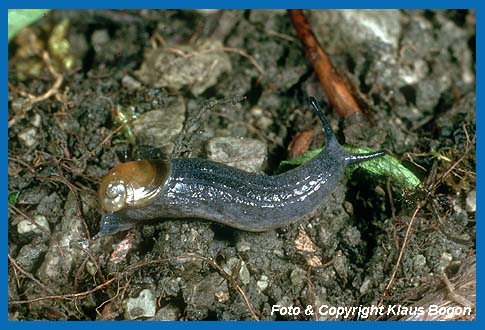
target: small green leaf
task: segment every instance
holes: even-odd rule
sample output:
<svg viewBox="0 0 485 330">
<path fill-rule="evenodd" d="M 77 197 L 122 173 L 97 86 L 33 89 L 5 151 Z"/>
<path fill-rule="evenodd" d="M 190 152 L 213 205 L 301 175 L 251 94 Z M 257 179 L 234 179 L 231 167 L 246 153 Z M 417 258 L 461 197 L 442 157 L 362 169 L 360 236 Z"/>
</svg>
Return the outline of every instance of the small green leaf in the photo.
<svg viewBox="0 0 485 330">
<path fill-rule="evenodd" d="M 44 15 L 50 10 L 40 9 L 12 9 L 8 11 L 8 40 L 10 40 L 19 30 L 35 21 Z"/>
<path fill-rule="evenodd" d="M 15 191 L 17 192 L 13 192 L 8 195 L 8 203 L 12 205 L 15 205 L 17 202 L 18 196 L 20 195 L 20 191 Z"/>
<path fill-rule="evenodd" d="M 412 190 L 417 188 L 420 184 L 420 180 L 409 170 L 400 163 L 396 158 L 389 155 L 384 155 L 384 156 L 349 166 L 346 173 L 348 176 L 355 170 L 359 168 L 371 174 L 381 176 L 390 177 L 392 181 L 397 183 L 403 187 L 403 188 Z M 302 165 L 320 153 L 323 149 L 319 148 L 308 151 L 304 154 L 287 161 L 282 161 L 276 170 L 276 174 L 279 174 L 295 167 Z M 360 148 L 348 146 L 343 147 L 348 151 L 356 154 L 373 152 L 373 150 L 366 148 Z"/>
<path fill-rule="evenodd" d="M 390 177 L 392 182 L 400 184 L 403 188 L 412 190 L 418 188 L 421 182 L 417 176 L 412 172 L 400 163 L 399 160 L 392 156 L 388 155 L 384 155 L 384 156 L 360 163 L 349 166 L 349 169 L 352 171 L 358 168 L 362 169 L 369 173 L 381 176 Z M 373 150 L 366 148 L 360 148 L 348 146 L 345 146 L 345 149 L 350 152 L 355 154 L 373 152 Z"/>
</svg>

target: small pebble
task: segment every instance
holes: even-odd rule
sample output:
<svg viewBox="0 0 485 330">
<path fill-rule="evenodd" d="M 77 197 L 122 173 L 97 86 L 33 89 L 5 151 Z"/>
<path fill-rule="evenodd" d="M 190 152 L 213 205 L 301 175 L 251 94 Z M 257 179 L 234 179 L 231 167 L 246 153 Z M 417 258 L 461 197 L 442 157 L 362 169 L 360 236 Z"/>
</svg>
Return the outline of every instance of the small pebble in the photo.
<svg viewBox="0 0 485 330">
<path fill-rule="evenodd" d="M 50 230 L 48 222 L 46 217 L 41 215 L 37 215 L 32 218 L 32 219 L 38 226 L 26 219 L 21 220 L 18 224 L 17 226 L 17 230 L 19 234 L 27 234 L 32 232 L 35 233 L 40 234 L 44 231 L 40 228 L 42 228 L 50 234 Z"/>
<path fill-rule="evenodd" d="M 128 298 L 124 301 L 125 313 L 126 318 L 130 320 L 147 317 L 151 317 L 155 316 L 156 310 L 156 298 L 153 293 L 150 289 L 143 289 L 140 293 L 138 297 L 134 298 Z"/>
<path fill-rule="evenodd" d="M 122 79 L 122 85 L 129 90 L 133 91 L 139 89 L 142 85 L 140 82 L 131 76 L 129 75 L 125 75 Z"/>
<path fill-rule="evenodd" d="M 467 194 L 466 201 L 466 208 L 468 212 L 476 212 L 476 192 L 474 189 Z"/>
<path fill-rule="evenodd" d="M 260 280 L 256 281 L 258 282 L 256 283 L 260 290 L 263 291 L 267 288 L 269 284 L 268 281 L 268 277 L 265 275 L 261 275 Z"/>
<path fill-rule="evenodd" d="M 28 148 L 30 148 L 34 146 L 37 142 L 37 132 L 36 128 L 32 127 L 27 129 L 26 129 L 19 133 L 18 135 L 19 141 L 23 144 Z"/>
</svg>

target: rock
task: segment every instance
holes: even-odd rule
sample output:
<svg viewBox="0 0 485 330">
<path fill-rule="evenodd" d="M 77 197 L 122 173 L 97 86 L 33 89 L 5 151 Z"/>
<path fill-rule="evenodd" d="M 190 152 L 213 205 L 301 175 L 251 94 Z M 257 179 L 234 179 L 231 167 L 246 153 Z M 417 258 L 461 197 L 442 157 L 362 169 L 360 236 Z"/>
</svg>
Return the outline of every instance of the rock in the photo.
<svg viewBox="0 0 485 330">
<path fill-rule="evenodd" d="M 342 47 L 360 44 L 370 48 L 378 48 L 388 47 L 394 49 L 398 48 L 401 29 L 401 13 L 397 10 L 343 10 L 325 11 L 311 11 L 309 19 L 313 24 L 314 32 L 321 43 L 330 38 L 335 42 L 342 44 Z"/>
<path fill-rule="evenodd" d="M 371 287 L 371 284 L 372 282 L 370 277 L 366 277 L 360 287 L 359 291 L 361 295 L 363 295 L 368 292 Z"/>
<path fill-rule="evenodd" d="M 141 87 L 141 83 L 130 75 L 125 75 L 122 79 L 122 85 L 129 90 L 132 91 L 139 89 Z"/>
<path fill-rule="evenodd" d="M 167 304 L 167 305 L 159 309 L 155 315 L 152 319 L 153 320 L 166 321 L 172 321 L 179 320 L 181 316 L 182 312 L 178 306 L 171 304 Z"/>
<path fill-rule="evenodd" d="M 266 144 L 258 140 L 246 138 L 222 137 L 218 137 L 210 140 L 207 147 L 208 158 L 214 161 L 218 162 L 250 172 L 261 172 L 262 168 L 267 156 L 267 149 Z"/>
<path fill-rule="evenodd" d="M 123 303 L 125 311 L 125 315 L 126 319 L 132 320 L 140 318 L 152 317 L 155 316 L 156 310 L 156 297 L 150 289 L 143 289 L 137 298 L 127 298 Z"/>
<path fill-rule="evenodd" d="M 38 242 L 35 239 L 32 243 L 24 245 L 20 250 L 16 258 L 17 264 L 27 271 L 32 272 L 34 268 L 38 262 L 40 257 L 46 252 L 48 248 L 45 244 Z"/>
<path fill-rule="evenodd" d="M 35 113 L 30 120 L 31 123 L 34 127 L 39 128 L 40 128 L 41 124 L 41 116 L 37 113 Z"/>
<path fill-rule="evenodd" d="M 291 283 L 295 286 L 301 286 L 305 283 L 306 283 L 307 278 L 307 274 L 306 271 L 300 268 L 296 268 L 291 272 L 290 277 Z"/>
<path fill-rule="evenodd" d="M 102 30 L 97 30 L 93 32 L 91 38 L 91 42 L 95 51 L 98 52 L 102 49 L 104 45 L 108 43 L 110 40 L 109 32 L 105 29 L 100 29 Z"/>
<path fill-rule="evenodd" d="M 33 127 L 24 130 L 18 134 L 18 137 L 20 141 L 25 147 L 30 148 L 34 146 L 38 142 L 37 135 L 37 129 Z"/>
<path fill-rule="evenodd" d="M 179 97 L 172 102 L 162 108 L 144 113 L 137 118 L 133 123 L 133 131 L 136 137 L 138 144 L 143 145 L 148 145 L 160 148 L 170 146 L 168 151 L 170 152 L 173 147 L 173 143 L 182 130 L 185 119 L 185 104 L 183 98 Z"/>
<path fill-rule="evenodd" d="M 13 99 L 10 104 L 10 109 L 15 113 L 22 113 L 31 110 L 32 106 L 30 100 L 26 97 L 18 97 L 14 99 Z"/>
<path fill-rule="evenodd" d="M 51 223 L 56 223 L 59 217 L 62 216 L 62 211 L 63 201 L 57 193 L 58 192 L 54 192 L 49 195 L 44 197 L 40 200 L 36 212 L 49 218 L 46 219 Z"/>
<path fill-rule="evenodd" d="M 47 285 L 57 285 L 60 278 L 63 278 L 67 274 L 71 274 L 75 266 L 81 255 L 82 251 L 79 246 L 79 242 L 86 239 L 84 230 L 85 230 L 82 216 L 78 211 L 78 206 L 75 195 L 71 192 L 69 192 L 64 208 L 64 214 L 61 218 L 61 223 L 57 225 L 55 232 L 50 242 L 49 248 L 46 254 L 43 262 L 39 269 L 38 274 L 40 280 Z M 80 198 L 90 198 L 95 199 L 95 196 L 91 196 L 86 193 L 79 193 Z"/>
<path fill-rule="evenodd" d="M 466 201 L 466 210 L 469 212 L 476 212 L 476 190 L 472 190 L 467 194 Z"/>
<path fill-rule="evenodd" d="M 453 256 L 449 253 L 448 252 L 444 252 L 442 253 L 437 266 L 436 271 L 438 274 L 442 274 L 445 273 L 446 268 L 448 267 L 453 260 Z"/>
<path fill-rule="evenodd" d="M 204 319 L 208 316 L 209 310 L 213 308 L 213 305 L 217 303 L 218 297 L 221 293 L 230 291 L 228 289 L 227 282 L 217 273 L 213 273 L 202 279 L 198 278 L 194 278 L 189 282 L 187 282 L 185 290 L 183 292 L 185 302 L 187 305 L 185 312 L 189 319 Z"/>
<path fill-rule="evenodd" d="M 47 191 L 40 186 L 34 186 L 26 189 L 21 192 L 18 197 L 17 202 L 19 204 L 23 204 L 32 205 L 39 204 L 47 195 Z"/>
<path fill-rule="evenodd" d="M 347 228 L 344 233 L 344 238 L 347 244 L 351 247 L 356 247 L 361 241 L 361 234 L 359 230 L 355 227 L 352 226 Z"/>
<path fill-rule="evenodd" d="M 346 256 L 342 254 L 337 254 L 334 259 L 334 263 L 333 265 L 336 272 L 339 278 L 345 283 L 346 283 L 349 276 L 348 272 L 350 268 L 349 266 L 349 262 Z"/>
<path fill-rule="evenodd" d="M 241 240 L 236 243 L 236 250 L 241 253 L 242 252 L 246 252 L 251 250 L 251 245 L 247 242 L 243 240 Z"/>
<path fill-rule="evenodd" d="M 257 285 L 261 291 L 264 291 L 268 286 L 269 285 L 268 278 L 266 275 L 261 275 L 260 280 L 257 281 Z"/>
<path fill-rule="evenodd" d="M 145 52 L 145 59 L 140 69 L 135 74 L 143 83 L 155 87 L 166 87 L 178 90 L 184 87 L 188 86 L 193 94 L 197 96 L 201 94 L 210 87 L 216 84 L 222 73 L 232 71 L 231 63 L 228 55 L 222 50 L 223 46 L 221 42 L 216 40 L 208 40 L 196 46 L 177 46 L 176 50 L 170 47 L 164 48 L 150 49 Z"/>
<path fill-rule="evenodd" d="M 44 232 L 44 231 L 50 234 L 50 230 L 48 222 L 46 217 L 42 215 L 36 215 L 32 217 L 33 222 L 27 219 L 24 219 L 20 221 L 17 225 L 17 230 L 19 234 L 24 234 L 35 233 L 40 234 Z M 35 222 L 36 224 L 32 223 Z"/>
<path fill-rule="evenodd" d="M 238 265 L 239 267 L 239 277 L 242 283 L 246 285 L 250 282 L 250 274 L 245 262 L 235 257 L 232 258 L 231 257 L 223 267 L 224 271 L 228 273 L 228 274 L 232 274 L 234 270 Z"/>
<path fill-rule="evenodd" d="M 418 254 L 413 257 L 414 265 L 415 269 L 419 269 L 426 265 L 426 258 L 425 256 L 421 254 Z"/>
</svg>

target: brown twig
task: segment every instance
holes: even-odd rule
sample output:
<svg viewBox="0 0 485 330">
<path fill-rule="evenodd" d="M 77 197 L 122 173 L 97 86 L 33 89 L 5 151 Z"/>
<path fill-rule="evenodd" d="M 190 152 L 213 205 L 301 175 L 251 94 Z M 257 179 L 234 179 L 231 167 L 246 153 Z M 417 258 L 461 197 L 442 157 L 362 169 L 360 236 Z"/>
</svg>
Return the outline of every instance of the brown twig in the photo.
<svg viewBox="0 0 485 330">
<path fill-rule="evenodd" d="M 26 271 L 19 265 L 17 263 L 8 253 L 8 258 L 13 267 L 17 270 L 22 274 L 31 280 L 35 283 L 43 290 L 51 294 L 54 292 L 51 289 L 41 282 L 30 273 Z"/>
<path fill-rule="evenodd" d="M 312 31 L 312 29 L 306 18 L 301 10 L 290 10 L 289 14 L 297 35 L 303 45 L 306 56 L 308 60 L 313 67 L 331 104 L 335 109 L 338 115 L 343 117 L 362 112 L 352 85 L 345 76 L 341 75 L 331 61 L 328 55 L 320 45 Z"/>
<path fill-rule="evenodd" d="M 125 128 L 125 126 L 126 126 L 132 123 L 132 119 L 131 121 L 123 123 L 114 130 L 109 133 L 102 141 L 102 142 L 97 145 L 94 149 L 88 152 L 81 156 L 80 160 L 86 160 L 90 159 L 90 157 L 94 156 L 103 146 L 105 144 L 110 141 L 113 137 L 115 135 Z"/>
<path fill-rule="evenodd" d="M 429 188 L 427 189 L 427 193 L 424 199 L 420 202 L 418 204 L 412 215 L 407 227 L 403 241 L 400 249 L 399 254 L 390 276 L 388 283 L 384 290 L 383 297 L 378 304 L 381 305 L 383 301 L 384 297 L 388 295 L 390 289 L 394 281 L 397 271 L 400 266 L 402 258 L 408 242 L 414 222 L 419 212 L 431 199 L 435 192 L 437 188 L 444 180 L 468 155 L 471 149 L 471 145 L 475 142 L 476 136 L 471 139 L 470 138 L 467 131 L 465 125 L 464 127 L 465 133 L 467 137 L 467 141 L 465 145 L 465 149 L 463 155 L 455 162 L 439 177 L 428 184 Z"/>
<path fill-rule="evenodd" d="M 118 278 L 114 277 L 109 280 L 99 285 L 92 289 L 83 292 L 70 294 L 60 295 L 56 295 L 44 296 L 31 299 L 28 300 L 10 301 L 9 304 L 26 304 L 38 301 L 47 300 L 68 300 L 76 298 L 81 298 L 86 297 L 86 296 L 102 289 L 108 286 L 114 281 Z"/>
<path fill-rule="evenodd" d="M 422 208 L 425 205 L 426 201 L 419 203 L 412 215 L 407 227 L 405 235 L 400 249 L 398 257 L 391 273 L 390 279 L 384 290 L 383 296 L 387 296 L 390 289 L 394 281 L 398 269 L 399 269 L 404 252 L 406 249 L 413 225 L 418 213 Z M 379 305 L 383 302 L 381 301 Z"/>
<path fill-rule="evenodd" d="M 54 68 L 51 62 L 50 57 L 47 51 L 43 51 L 42 58 L 48 69 L 50 73 L 54 76 L 56 80 L 52 86 L 48 91 L 41 95 L 37 96 L 24 92 L 20 94 L 29 98 L 29 100 L 25 107 L 26 108 L 30 107 L 35 104 L 43 101 L 58 93 L 59 89 L 62 84 L 64 78 L 62 74 L 58 73 Z M 12 127 L 16 122 L 24 117 L 25 113 L 15 116 L 9 120 L 8 124 L 8 128 Z M 12 86 L 11 84 L 8 85 Z"/>
<path fill-rule="evenodd" d="M 448 292 L 448 298 L 453 301 L 465 307 L 469 307 L 472 308 L 476 305 L 475 304 L 462 295 L 458 293 L 455 289 L 455 287 L 450 281 L 446 273 L 445 273 L 440 276 L 440 278 L 445 285 Z"/>
<path fill-rule="evenodd" d="M 396 250 L 397 249 L 399 248 L 399 241 L 397 235 L 397 230 L 396 228 L 397 226 L 396 209 L 392 192 L 391 185 L 391 181 L 389 177 L 386 182 L 386 188 L 388 193 L 390 206 L 391 208 L 391 214 L 393 225 L 393 238 Z"/>
<path fill-rule="evenodd" d="M 48 237 L 50 238 L 51 236 L 50 232 L 38 223 L 37 222 L 15 206 L 15 205 L 9 203 L 8 206 L 12 211 L 20 215 L 42 232 Z"/>
</svg>

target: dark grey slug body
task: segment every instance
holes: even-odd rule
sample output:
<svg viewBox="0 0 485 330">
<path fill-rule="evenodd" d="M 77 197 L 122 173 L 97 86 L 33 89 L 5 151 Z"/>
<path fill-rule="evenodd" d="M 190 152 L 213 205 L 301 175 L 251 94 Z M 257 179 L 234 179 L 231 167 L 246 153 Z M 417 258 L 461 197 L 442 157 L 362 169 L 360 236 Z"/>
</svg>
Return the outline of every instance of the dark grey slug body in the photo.
<svg viewBox="0 0 485 330">
<path fill-rule="evenodd" d="M 269 176 L 249 173 L 218 163 L 202 159 L 172 159 L 169 166 L 160 163 L 161 168 L 169 167 L 168 174 L 162 188 L 150 202 L 138 207 L 126 207 L 115 212 L 108 212 L 104 215 L 100 235 L 109 234 L 129 228 L 145 220 L 153 219 L 184 218 L 197 218 L 213 221 L 242 230 L 258 232 L 280 227 L 304 218 L 317 208 L 336 185 L 342 177 L 346 168 L 349 164 L 363 161 L 381 156 L 382 152 L 356 155 L 348 153 L 337 141 L 331 129 L 317 105 L 316 101 L 312 98 L 312 104 L 322 120 L 327 139 L 326 148 L 319 154 L 304 165 L 279 175 Z"/>
</svg>

